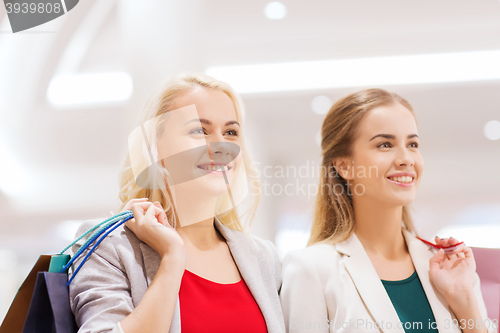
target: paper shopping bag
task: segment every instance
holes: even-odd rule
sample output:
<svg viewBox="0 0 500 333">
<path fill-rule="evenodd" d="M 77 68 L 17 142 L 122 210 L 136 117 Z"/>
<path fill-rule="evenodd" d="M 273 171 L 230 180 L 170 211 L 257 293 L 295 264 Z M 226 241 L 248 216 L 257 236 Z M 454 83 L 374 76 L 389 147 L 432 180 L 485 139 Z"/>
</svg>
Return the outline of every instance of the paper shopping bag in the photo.
<svg viewBox="0 0 500 333">
<path fill-rule="evenodd" d="M 69 298 L 69 292 L 67 284 L 69 276 L 65 273 L 38 272 L 37 278 L 29 309 L 24 326 L 23 333 L 77 333 L 77 327 L 70 307 Z"/>
<path fill-rule="evenodd" d="M 21 333 L 23 329 L 24 323 L 27 315 L 36 281 L 38 272 L 42 271 L 46 271 L 50 268 L 51 255 L 41 255 L 35 264 L 25 280 L 19 289 L 0 327 L 0 333 Z"/>
</svg>

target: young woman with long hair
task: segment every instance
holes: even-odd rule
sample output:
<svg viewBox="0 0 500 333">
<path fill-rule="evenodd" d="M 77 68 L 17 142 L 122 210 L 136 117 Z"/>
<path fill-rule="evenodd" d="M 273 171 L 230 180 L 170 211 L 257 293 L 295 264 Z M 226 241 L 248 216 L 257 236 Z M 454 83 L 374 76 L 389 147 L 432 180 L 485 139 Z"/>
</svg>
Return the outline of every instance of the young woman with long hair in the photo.
<svg viewBox="0 0 500 333">
<path fill-rule="evenodd" d="M 311 235 L 307 248 L 287 253 L 283 263 L 283 285 L 280 293 L 287 331 L 292 332 L 440 332 L 494 332 L 493 323 L 488 320 L 471 249 L 461 244 L 451 253 L 435 250 L 418 239 L 409 210 L 423 175 L 424 164 L 420 149 L 416 118 L 411 105 L 398 95 L 379 89 L 368 89 L 346 96 L 334 104 L 326 116 L 322 126 L 322 165 Z M 436 239 L 436 243 L 445 247 L 459 244 L 455 238 Z"/>
<path fill-rule="evenodd" d="M 70 304 L 81 332 L 182 332 L 274 332 L 285 332 L 278 293 L 281 283 L 281 267 L 277 251 L 272 242 L 245 233 L 259 199 L 259 183 L 244 141 L 243 108 L 240 98 L 227 84 L 204 75 L 186 74 L 175 77 L 160 88 L 150 99 L 142 111 L 138 126 L 129 137 L 129 149 L 121 175 L 120 184 L 121 211 L 132 210 L 134 218 L 111 233 L 98 247 L 70 285 Z M 95 222 L 83 223 L 76 236 L 81 234 Z M 242 218 L 246 206 L 247 224 Z"/>
</svg>

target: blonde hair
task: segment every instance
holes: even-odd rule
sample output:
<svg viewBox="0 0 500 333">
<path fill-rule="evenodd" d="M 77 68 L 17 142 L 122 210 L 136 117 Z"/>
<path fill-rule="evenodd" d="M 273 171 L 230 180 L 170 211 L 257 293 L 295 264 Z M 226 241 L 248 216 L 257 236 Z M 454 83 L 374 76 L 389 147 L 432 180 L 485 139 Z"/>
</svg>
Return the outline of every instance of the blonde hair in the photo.
<svg viewBox="0 0 500 333">
<path fill-rule="evenodd" d="M 352 145 L 357 135 L 361 121 L 368 112 L 377 107 L 399 103 L 408 109 L 415 117 L 413 109 L 407 101 L 396 94 L 380 89 L 368 89 L 348 95 L 336 102 L 331 108 L 323 121 L 321 135 L 322 163 L 318 193 L 316 199 L 311 235 L 308 242 L 308 246 L 319 242 L 337 243 L 349 239 L 353 233 L 355 224 L 353 204 L 346 180 L 337 174 L 331 162 L 336 158 L 352 156 Z M 403 206 L 402 219 L 405 228 L 411 232 L 415 232 L 409 206 Z"/>
<path fill-rule="evenodd" d="M 144 137 L 140 135 L 129 135 L 129 150 L 126 155 L 122 169 L 119 176 L 119 198 L 122 203 L 119 210 L 123 210 L 126 203 L 135 198 L 147 198 L 152 202 L 159 201 L 166 213 L 170 223 L 175 229 L 178 219 L 173 202 L 172 194 L 168 185 L 171 179 L 167 170 L 161 167 L 154 161 L 150 162 L 153 157 L 157 158 L 156 143 L 162 132 L 159 124 L 152 120 L 175 109 L 175 102 L 177 98 L 181 97 L 197 88 L 222 91 L 232 100 L 235 109 L 237 120 L 240 125 L 239 133 L 244 170 L 251 185 L 245 188 L 249 190 L 247 209 L 239 214 L 237 208 L 229 204 L 229 195 L 220 196 L 217 201 L 215 214 L 223 224 L 230 228 L 243 231 L 248 227 L 255 214 L 260 197 L 260 182 L 247 149 L 244 137 L 244 109 L 241 99 L 228 84 L 203 74 L 184 73 L 176 76 L 162 85 L 148 100 L 143 108 L 139 118 L 139 125 L 147 128 L 144 134 L 148 137 L 149 150 L 144 144 Z M 157 184 L 156 186 L 144 188 L 137 184 L 137 170 L 138 166 L 144 170 L 150 166 L 146 176 L 150 182 Z M 241 220 L 246 215 L 246 221 Z"/>
</svg>

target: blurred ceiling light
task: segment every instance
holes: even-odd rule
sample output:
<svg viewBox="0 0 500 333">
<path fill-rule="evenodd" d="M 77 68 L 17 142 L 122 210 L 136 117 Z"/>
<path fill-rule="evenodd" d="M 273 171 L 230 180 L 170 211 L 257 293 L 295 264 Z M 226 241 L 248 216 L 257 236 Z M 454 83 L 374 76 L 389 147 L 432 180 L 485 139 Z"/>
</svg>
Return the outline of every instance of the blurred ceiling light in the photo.
<svg viewBox="0 0 500 333">
<path fill-rule="evenodd" d="M 492 120 L 487 123 L 484 127 L 484 135 L 490 140 L 499 140 L 500 138 L 500 121 Z"/>
<path fill-rule="evenodd" d="M 47 92 L 47 97 L 50 103 L 56 106 L 73 106 L 103 104 L 126 101 L 131 97 L 133 90 L 133 82 L 130 74 L 123 72 L 117 72 L 115 73 L 75 74 L 68 74 L 57 76 L 51 80 Z"/>
<path fill-rule="evenodd" d="M 416 55 L 347 59 L 297 62 L 266 64 L 210 67 L 205 70 L 207 74 L 229 83 L 240 93 L 253 93 L 306 90 L 327 89 L 353 87 L 365 87 L 418 84 L 494 80 L 500 80 L 500 67 L 497 62 L 500 57 L 500 50 L 490 51 Z"/>
<path fill-rule="evenodd" d="M 314 112 L 321 115 L 328 113 L 328 112 L 332 105 L 332 101 L 329 97 L 322 95 L 320 95 L 315 97 L 312 101 L 311 106 Z"/>
<path fill-rule="evenodd" d="M 286 7 L 283 3 L 279 2 L 270 2 L 265 6 L 264 11 L 265 16 L 269 19 L 282 19 L 286 16 L 287 12 L 287 8 Z"/>
</svg>

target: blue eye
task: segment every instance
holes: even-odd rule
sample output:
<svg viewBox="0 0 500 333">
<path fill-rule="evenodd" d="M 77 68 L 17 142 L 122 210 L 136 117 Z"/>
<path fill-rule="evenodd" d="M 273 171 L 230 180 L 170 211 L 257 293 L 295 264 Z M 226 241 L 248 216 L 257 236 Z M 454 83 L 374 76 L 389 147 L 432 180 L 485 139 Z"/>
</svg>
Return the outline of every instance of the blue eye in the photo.
<svg viewBox="0 0 500 333">
<path fill-rule="evenodd" d="M 195 129 L 189 132 L 189 134 L 201 134 L 203 135 L 204 133 L 204 129 L 202 128 L 198 128 L 196 129 Z"/>
</svg>

